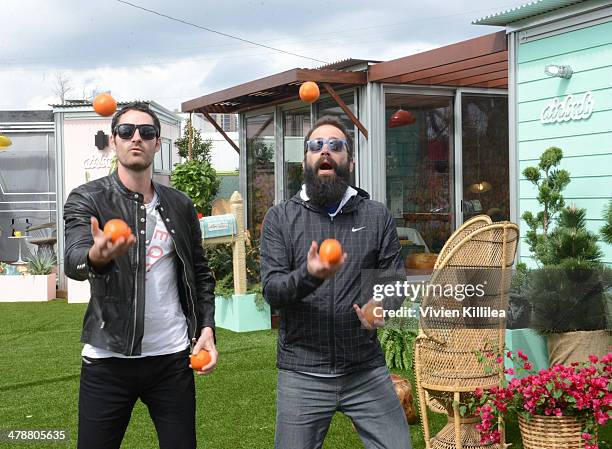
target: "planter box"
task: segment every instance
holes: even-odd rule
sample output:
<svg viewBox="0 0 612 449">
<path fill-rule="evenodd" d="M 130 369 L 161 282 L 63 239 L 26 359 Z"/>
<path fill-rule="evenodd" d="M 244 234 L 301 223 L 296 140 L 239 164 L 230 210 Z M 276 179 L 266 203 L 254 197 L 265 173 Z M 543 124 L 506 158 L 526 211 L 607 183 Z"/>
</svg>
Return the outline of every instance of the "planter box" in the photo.
<svg viewBox="0 0 612 449">
<path fill-rule="evenodd" d="M 234 295 L 230 298 L 215 297 L 215 318 L 216 326 L 236 332 L 246 332 L 262 330 L 266 330 L 271 328 L 271 317 L 269 305 L 265 302 L 263 311 L 257 310 L 255 303 L 256 294 L 247 294 L 243 295 Z"/>
<path fill-rule="evenodd" d="M 0 275 L 0 302 L 18 302 L 41 301 L 48 301 L 55 298 L 56 294 L 56 274 L 48 275 Z"/>
</svg>

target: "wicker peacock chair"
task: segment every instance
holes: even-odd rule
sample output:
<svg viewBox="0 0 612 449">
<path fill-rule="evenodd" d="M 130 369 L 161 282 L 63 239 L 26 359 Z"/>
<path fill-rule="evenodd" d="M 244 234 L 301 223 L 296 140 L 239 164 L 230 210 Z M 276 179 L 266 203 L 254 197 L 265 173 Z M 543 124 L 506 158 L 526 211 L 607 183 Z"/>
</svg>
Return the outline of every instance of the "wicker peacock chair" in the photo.
<svg viewBox="0 0 612 449">
<path fill-rule="evenodd" d="M 479 421 L 474 417 L 460 417 L 459 404 L 468 397 L 478 388 L 486 389 L 500 384 L 502 374 L 488 372 L 475 355 L 477 351 L 484 352 L 490 348 L 504 348 L 505 317 L 469 317 L 462 316 L 452 318 L 421 318 L 418 335 L 415 345 L 415 369 L 418 398 L 421 410 L 426 449 L 476 449 L 505 447 L 503 431 L 501 443 L 494 445 L 480 443 L 480 436 L 474 425 Z M 442 249 L 429 285 L 481 285 L 485 294 L 461 300 L 435 292 L 426 294 L 421 301 L 421 308 L 433 307 L 439 310 L 443 307 L 449 310 L 461 310 L 465 307 L 487 307 L 498 310 L 506 310 L 511 277 L 511 268 L 515 257 L 519 235 L 517 225 L 507 222 L 493 223 L 487 222 L 488 218 L 476 217 L 457 230 Z M 449 423 L 434 437 L 430 437 L 427 406 L 435 411 L 448 413 Z"/>
</svg>

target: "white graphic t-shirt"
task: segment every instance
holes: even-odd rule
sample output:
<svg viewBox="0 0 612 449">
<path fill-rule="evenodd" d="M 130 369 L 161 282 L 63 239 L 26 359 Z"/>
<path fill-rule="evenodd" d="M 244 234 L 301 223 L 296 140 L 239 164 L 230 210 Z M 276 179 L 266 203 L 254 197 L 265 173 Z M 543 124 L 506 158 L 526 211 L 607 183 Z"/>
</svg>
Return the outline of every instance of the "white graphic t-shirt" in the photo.
<svg viewBox="0 0 612 449">
<path fill-rule="evenodd" d="M 156 208 L 157 202 L 156 192 L 152 201 L 146 205 L 146 254 L 144 333 L 142 343 L 142 355 L 135 357 L 142 357 L 175 353 L 187 348 L 189 344 L 186 319 L 180 304 L 177 281 L 176 254 L 173 240 Z M 85 344 L 81 355 L 94 358 L 109 357 L 127 357 L 124 355 Z"/>
</svg>

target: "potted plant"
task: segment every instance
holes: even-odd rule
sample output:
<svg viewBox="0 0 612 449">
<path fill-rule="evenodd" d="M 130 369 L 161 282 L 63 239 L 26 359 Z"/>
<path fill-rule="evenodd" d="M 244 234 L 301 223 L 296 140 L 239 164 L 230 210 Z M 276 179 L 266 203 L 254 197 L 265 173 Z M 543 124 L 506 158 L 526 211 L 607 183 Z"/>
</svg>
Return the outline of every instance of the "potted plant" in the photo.
<svg viewBox="0 0 612 449">
<path fill-rule="evenodd" d="M 504 418 L 511 413 L 518 413 L 519 425 L 524 449 L 540 449 L 544 443 L 547 449 L 597 449 L 597 427 L 605 424 L 612 416 L 612 396 L 610 389 L 612 382 L 612 353 L 608 353 L 600 359 L 592 354 L 587 363 L 573 363 L 569 365 L 557 365 L 535 372 L 526 355 L 519 351 L 517 353 L 507 352 L 506 356 L 514 361 L 518 369 L 507 369 L 503 371 L 512 378 L 503 381 L 501 386 L 486 390 L 477 390 L 475 396 L 466 407 L 476 412 L 481 420 L 477 426 L 483 443 L 498 443 L 501 437 L 500 418 Z M 480 360 L 489 364 L 489 369 L 503 369 L 503 355 L 491 353 L 479 356 Z"/>
<path fill-rule="evenodd" d="M 610 336 L 606 330 L 606 291 L 611 281 L 610 270 L 601 262 L 602 254 L 597 244 L 597 235 L 586 228 L 586 210 L 572 206 L 566 207 L 561 191 L 570 183 L 569 172 L 558 168 L 563 156 L 561 148 L 552 147 L 543 152 L 538 167 L 527 167 L 522 173 L 537 189 L 537 199 L 543 208 L 535 215 L 528 211 L 521 216 L 530 228 L 525 237 L 538 268 L 524 272 L 520 284 L 521 296 L 530 303 L 532 311 L 530 327 L 546 337 L 550 364 L 567 363 L 573 361 L 587 361 L 588 351 L 601 356 L 605 354 Z"/>
<path fill-rule="evenodd" d="M 0 275 L 0 302 L 37 301 L 47 301 L 55 298 L 56 290 L 56 276 L 55 272 L 56 260 L 54 254 L 47 252 L 42 252 L 34 255 L 28 260 L 28 264 L 23 266 L 24 270 L 18 271 L 16 269 L 14 274 L 8 274 L 9 269 L 16 266 L 3 265 Z"/>
</svg>

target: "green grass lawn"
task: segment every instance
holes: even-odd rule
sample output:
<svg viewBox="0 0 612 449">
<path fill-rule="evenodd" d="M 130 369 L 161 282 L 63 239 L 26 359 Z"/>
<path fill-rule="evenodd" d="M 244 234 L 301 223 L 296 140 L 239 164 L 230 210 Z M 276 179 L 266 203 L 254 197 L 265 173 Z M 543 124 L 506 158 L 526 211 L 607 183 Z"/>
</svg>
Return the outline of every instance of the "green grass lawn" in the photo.
<svg viewBox="0 0 612 449">
<path fill-rule="evenodd" d="M 81 345 L 79 338 L 85 304 L 68 304 L 60 299 L 46 303 L 0 304 L 0 428 L 51 429 L 57 428 L 69 430 L 72 438 L 71 444 L 30 443 L 22 444 L 0 442 L 0 448 L 12 449 L 18 447 L 30 448 L 75 447 Z M 196 376 L 198 423 L 197 428 L 199 447 L 209 449 L 269 449 L 273 447 L 274 435 L 276 373 L 275 363 L 276 330 L 239 334 L 219 329 L 217 333 L 220 361 L 213 375 L 206 377 Z M 158 447 L 155 431 L 145 406 L 139 402 L 134 410 L 122 447 L 126 449 L 153 449 Z M 347 418 L 338 413 L 334 419 L 326 440 L 324 449 L 348 449 L 363 447 Z M 511 448 L 522 448 L 515 421 L 508 424 L 508 442 L 514 443 Z M 424 448 L 421 425 L 411 426 L 414 449 Z M 446 418 L 436 415 L 434 419 L 434 432 L 443 426 Z M 610 441 L 612 432 L 609 425 L 605 432 L 600 432 L 601 438 Z"/>
</svg>

